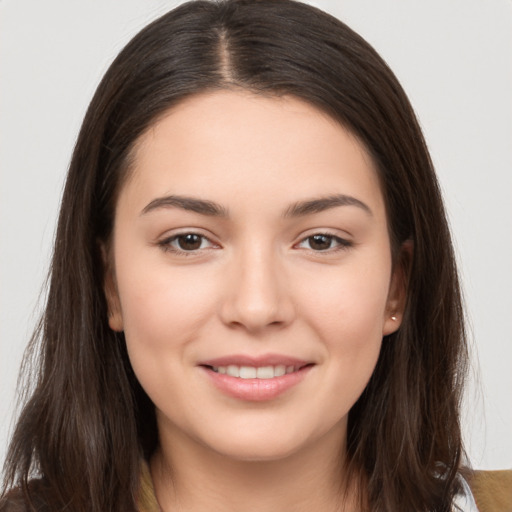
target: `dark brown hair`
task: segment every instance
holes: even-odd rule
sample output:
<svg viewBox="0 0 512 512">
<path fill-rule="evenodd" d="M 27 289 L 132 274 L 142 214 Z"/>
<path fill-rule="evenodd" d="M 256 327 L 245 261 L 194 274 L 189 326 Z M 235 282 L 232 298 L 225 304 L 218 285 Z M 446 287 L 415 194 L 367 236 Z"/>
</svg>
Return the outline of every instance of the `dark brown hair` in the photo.
<svg viewBox="0 0 512 512">
<path fill-rule="evenodd" d="M 104 271 L 99 245 L 110 240 L 117 194 L 130 168 L 130 153 L 141 134 L 172 106 L 195 93 L 239 87 L 263 95 L 292 95 L 318 107 L 345 126 L 366 146 L 377 167 L 387 208 L 392 248 L 397 260 L 403 243 L 410 240 L 414 248 L 408 266 L 409 280 L 406 309 L 401 329 L 384 340 L 378 364 L 365 391 L 350 412 L 348 436 L 348 469 L 361 482 L 370 511 L 410 510 L 438 512 L 450 510 L 463 454 L 459 420 L 459 409 L 467 355 L 459 285 L 445 212 L 430 157 L 413 111 L 397 79 L 369 44 L 340 21 L 314 8 L 289 0 L 231 0 L 215 2 L 199 1 L 183 4 L 143 29 L 115 59 L 92 99 L 75 147 L 64 192 L 56 236 L 46 309 L 40 326 L 34 334 L 30 350 L 37 355 L 33 385 L 17 423 L 5 467 L 4 497 L 9 489 L 17 488 L 19 498 L 41 510 L 85 512 L 134 511 L 139 482 L 140 460 L 152 453 L 158 442 L 153 406 L 133 375 L 122 334 L 109 330 L 103 285 Z"/>
</svg>

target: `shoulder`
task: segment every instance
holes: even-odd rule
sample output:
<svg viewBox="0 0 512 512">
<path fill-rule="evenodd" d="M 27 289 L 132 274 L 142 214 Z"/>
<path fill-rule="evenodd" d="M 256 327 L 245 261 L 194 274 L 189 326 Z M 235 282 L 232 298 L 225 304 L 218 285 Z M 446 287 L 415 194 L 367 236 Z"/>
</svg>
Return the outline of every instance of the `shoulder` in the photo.
<svg viewBox="0 0 512 512">
<path fill-rule="evenodd" d="M 469 484 L 479 511 L 480 512 L 512 512 L 512 470 L 502 470 L 500 471 L 474 471 L 468 474 L 464 475 Z"/>
</svg>

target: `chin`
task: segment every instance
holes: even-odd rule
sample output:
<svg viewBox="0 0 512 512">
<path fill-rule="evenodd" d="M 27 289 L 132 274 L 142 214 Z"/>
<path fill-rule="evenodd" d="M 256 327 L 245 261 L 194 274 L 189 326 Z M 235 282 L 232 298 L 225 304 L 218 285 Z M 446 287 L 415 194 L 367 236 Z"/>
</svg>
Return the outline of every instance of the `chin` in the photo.
<svg viewBox="0 0 512 512">
<path fill-rule="evenodd" d="M 283 424 L 279 428 L 275 426 L 258 429 L 237 429 L 226 436 L 226 431 L 219 432 L 215 438 L 208 439 L 207 444 L 219 454 L 232 460 L 250 462 L 270 462 L 284 460 L 309 450 L 319 443 L 324 436 L 305 430 L 301 432 L 295 431 L 291 424 Z"/>
<path fill-rule="evenodd" d="M 231 445 L 217 450 L 220 455 L 233 460 L 241 462 L 269 462 L 280 461 L 292 456 L 300 450 L 300 447 L 286 442 L 279 443 L 274 441 L 271 443 L 264 443 L 258 442 L 247 444 L 241 444 Z"/>
</svg>

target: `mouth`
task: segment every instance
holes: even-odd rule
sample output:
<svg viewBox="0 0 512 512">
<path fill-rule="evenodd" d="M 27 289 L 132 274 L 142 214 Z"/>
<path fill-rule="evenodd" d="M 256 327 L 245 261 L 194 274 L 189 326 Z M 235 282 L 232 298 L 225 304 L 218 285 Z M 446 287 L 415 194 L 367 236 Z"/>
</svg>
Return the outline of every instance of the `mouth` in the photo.
<svg viewBox="0 0 512 512">
<path fill-rule="evenodd" d="M 205 367 L 214 372 L 219 374 L 241 379 L 260 379 L 265 380 L 280 377 L 300 371 L 303 367 L 312 366 L 312 363 L 309 364 L 301 365 L 277 365 L 255 366 L 238 365 L 233 364 L 222 366 L 214 366 L 204 365 Z"/>
<path fill-rule="evenodd" d="M 315 365 L 314 363 L 287 358 L 260 358 L 260 360 L 244 357 L 229 357 L 205 362 L 199 365 L 215 388 L 223 394 L 239 400 L 254 402 L 260 402 L 275 399 L 295 387 L 305 379 L 309 372 Z"/>
</svg>

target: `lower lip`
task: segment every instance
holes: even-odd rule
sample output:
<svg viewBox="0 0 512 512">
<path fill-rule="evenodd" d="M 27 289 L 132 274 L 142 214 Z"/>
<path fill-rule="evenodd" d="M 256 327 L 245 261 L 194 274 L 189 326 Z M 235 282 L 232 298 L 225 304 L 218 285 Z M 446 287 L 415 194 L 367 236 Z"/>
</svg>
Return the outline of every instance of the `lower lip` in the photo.
<svg viewBox="0 0 512 512">
<path fill-rule="evenodd" d="M 226 374 L 222 374 L 215 372 L 209 367 L 201 367 L 217 388 L 226 395 L 242 400 L 257 402 L 271 400 L 276 398 L 301 382 L 312 367 L 308 365 L 299 370 L 282 376 L 269 379 L 244 379 L 230 376 Z"/>
</svg>

